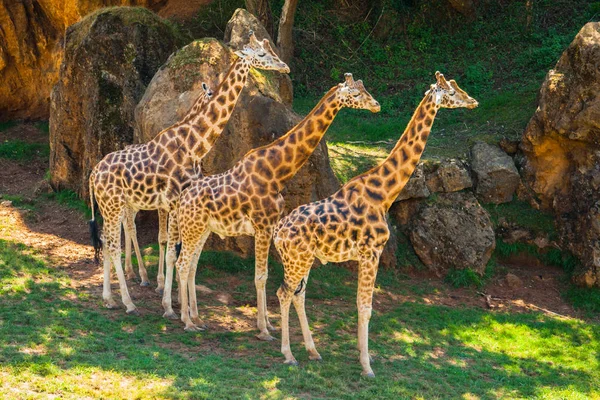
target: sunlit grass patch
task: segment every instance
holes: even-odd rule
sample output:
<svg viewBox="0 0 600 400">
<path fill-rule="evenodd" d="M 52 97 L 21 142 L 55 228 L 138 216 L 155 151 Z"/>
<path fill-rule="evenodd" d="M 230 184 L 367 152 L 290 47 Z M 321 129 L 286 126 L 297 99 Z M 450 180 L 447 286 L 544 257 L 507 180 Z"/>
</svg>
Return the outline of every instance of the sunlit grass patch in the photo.
<svg viewBox="0 0 600 400">
<path fill-rule="evenodd" d="M 365 172 L 386 158 L 388 154 L 386 150 L 374 145 L 337 142 L 330 142 L 328 145 L 331 166 L 336 176 L 343 184 L 353 177 Z"/>
<path fill-rule="evenodd" d="M 301 342 L 300 328 L 295 313 L 291 314 L 292 348 L 301 365 L 297 368 L 283 365 L 278 342 L 262 342 L 254 339 L 254 270 L 234 256 L 216 252 L 208 253 L 199 271 L 198 284 L 209 278 L 214 291 L 235 291 L 230 282 L 233 277 L 249 289 L 245 294 L 249 306 L 211 307 L 205 297 L 199 296 L 200 312 L 210 325 L 235 317 L 231 312 L 243 311 L 241 316 L 251 321 L 252 330 L 220 331 L 213 328 L 201 333 L 185 333 L 179 321 L 170 321 L 147 311 L 140 317 L 127 316 L 123 310 L 104 310 L 97 295 L 79 297 L 66 274 L 52 267 L 29 247 L 0 240 L 0 283 L 3 305 L 0 309 L 0 397 L 14 398 L 43 397 L 80 398 L 84 397 L 125 398 L 381 398 L 594 398 L 600 395 L 600 371 L 597 354 L 600 343 L 600 330 L 597 324 L 533 313 L 525 314 L 492 313 L 475 308 L 435 306 L 421 302 L 399 302 L 382 310 L 377 300 L 388 292 L 409 293 L 417 299 L 418 289 L 400 292 L 404 285 L 389 271 L 381 271 L 370 328 L 370 347 L 377 379 L 360 379 L 356 332 L 356 273 L 337 266 L 328 265 L 313 269 L 307 288 L 307 312 L 317 346 L 324 359 L 321 363 L 309 362 Z M 273 262 L 267 293 L 272 301 L 281 276 L 280 266 Z M 159 296 L 140 303 L 140 307 L 160 308 Z M 270 306 L 272 320 L 277 327 L 276 308 Z"/>
</svg>

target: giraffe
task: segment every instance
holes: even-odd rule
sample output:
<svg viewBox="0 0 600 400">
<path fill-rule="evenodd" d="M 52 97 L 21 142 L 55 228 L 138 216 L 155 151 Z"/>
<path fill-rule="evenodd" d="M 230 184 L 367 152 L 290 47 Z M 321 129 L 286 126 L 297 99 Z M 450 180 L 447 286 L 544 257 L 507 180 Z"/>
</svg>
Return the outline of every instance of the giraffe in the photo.
<svg viewBox="0 0 600 400">
<path fill-rule="evenodd" d="M 124 228 L 126 249 L 125 254 L 125 274 L 128 279 L 135 279 L 136 277 L 132 263 L 132 243 L 135 251 L 141 282 L 141 286 L 149 286 L 149 282 L 143 258 L 142 258 L 137 239 L 137 232 L 135 222 L 136 210 L 126 206 L 124 214 L 123 223 Z M 195 115 L 200 112 L 212 97 L 212 92 L 206 83 L 202 82 L 200 94 L 187 115 Z M 166 240 L 166 230 L 168 213 L 160 209 L 158 210 L 159 218 L 159 243 L 164 243 Z M 158 283 L 157 291 L 162 293 L 162 286 L 164 286 L 164 251 L 160 251 L 159 258 L 157 279 Z M 145 144 L 135 144 L 125 147 L 129 151 L 135 151 Z M 161 237 L 165 237 L 162 241 Z"/>
<path fill-rule="evenodd" d="M 358 346 L 363 375 L 373 377 L 368 350 L 368 328 L 372 307 L 372 297 L 380 255 L 389 237 L 387 222 L 387 211 L 412 174 L 423 152 L 437 111 L 441 108 L 476 107 L 479 103 L 458 87 L 454 80 L 447 81 L 442 74 L 436 71 L 436 84 L 432 84 L 414 113 L 403 134 L 387 158 L 379 165 L 347 182 L 341 189 L 326 199 L 298 207 L 280 221 L 274 231 L 274 242 L 284 264 L 284 280 L 277 292 L 281 309 L 282 343 L 281 348 L 286 364 L 298 365 L 290 349 L 289 332 L 289 309 L 292 301 L 299 318 L 306 349 L 311 360 L 322 360 L 313 342 L 305 311 L 305 291 L 309 273 L 314 260 L 318 258 L 322 263 L 358 260 L 358 287 L 357 296 L 358 318 Z"/>
<path fill-rule="evenodd" d="M 121 224 L 127 215 L 127 229 L 131 228 L 130 222 L 135 212 L 142 209 L 159 211 L 162 229 L 159 233 L 160 252 L 163 253 L 166 240 L 164 217 L 175 205 L 181 191 L 199 175 L 199 163 L 213 145 L 225 127 L 244 86 L 251 67 L 288 73 L 290 68 L 277 57 L 268 40 L 258 41 L 251 31 L 248 44 L 236 52 L 237 58 L 208 103 L 195 107 L 179 122 L 161 132 L 151 141 L 138 147 L 128 148 L 108 154 L 93 170 L 89 178 L 91 204 L 95 197 L 104 219 L 104 240 L 99 240 L 94 216 L 90 222 L 93 242 L 97 251 L 102 247 L 104 258 L 104 279 L 103 298 L 108 308 L 116 308 L 116 304 L 112 298 L 110 283 L 111 264 L 116 268 L 122 300 L 129 314 L 138 312 L 131 300 L 121 264 Z M 164 278 L 160 273 L 158 277 L 159 287 L 164 285 Z M 167 261 L 175 254 L 167 254 Z M 128 236 L 132 238 L 134 233 L 130 230 Z"/>
<path fill-rule="evenodd" d="M 195 289 L 195 273 L 199 256 L 211 231 L 222 237 L 245 235 L 255 236 L 255 285 L 257 293 L 257 324 L 260 332 L 256 337 L 262 340 L 273 340 L 268 329 L 273 329 L 268 320 L 265 287 L 268 274 L 268 255 L 273 229 L 283 211 L 284 201 L 280 193 L 286 184 L 305 163 L 316 147 L 341 108 L 347 107 L 378 112 L 381 106 L 365 89 L 362 81 L 354 81 L 351 73 L 345 74 L 345 82 L 332 87 L 309 114 L 287 133 L 270 144 L 250 151 L 229 170 L 220 174 L 202 178 L 193 182 L 180 196 L 178 211 L 178 236 L 168 237 L 171 242 L 180 237 L 182 245 L 176 267 L 179 273 L 181 297 L 181 318 L 187 331 L 202 330 L 204 325 L 198 317 Z M 171 266 L 167 262 L 167 278 L 163 300 L 166 317 L 177 318 L 171 307 L 170 291 L 171 285 L 169 270 Z"/>
</svg>

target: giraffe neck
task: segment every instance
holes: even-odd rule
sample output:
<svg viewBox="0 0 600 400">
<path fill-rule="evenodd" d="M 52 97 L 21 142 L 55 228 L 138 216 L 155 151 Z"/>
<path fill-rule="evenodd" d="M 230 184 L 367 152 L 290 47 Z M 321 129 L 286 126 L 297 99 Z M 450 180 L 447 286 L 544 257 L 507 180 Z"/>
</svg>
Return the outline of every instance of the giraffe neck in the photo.
<svg viewBox="0 0 600 400">
<path fill-rule="evenodd" d="M 267 158 L 275 171 L 264 171 L 260 168 L 255 169 L 257 173 L 262 173 L 267 179 L 275 182 L 281 190 L 287 181 L 291 179 L 306 162 L 317 146 L 341 108 L 341 105 L 336 95 L 337 86 L 328 91 L 325 95 L 309 114 L 301 121 L 284 135 L 272 143 L 252 151 L 259 156 Z"/>
<path fill-rule="evenodd" d="M 382 205 L 387 211 L 408 181 L 422 155 L 434 120 L 440 106 L 436 104 L 432 95 L 428 94 L 421 102 L 414 113 L 404 132 L 387 158 L 379 165 L 367 172 L 353 179 L 352 181 L 361 180 L 365 183 L 365 192 L 371 201 Z"/>
<path fill-rule="evenodd" d="M 198 99 L 181 122 L 174 126 L 169 134 L 175 135 L 181 151 L 185 152 L 192 160 L 200 160 L 208 153 L 224 129 L 231 116 L 238 99 L 246 83 L 250 67 L 250 60 L 240 57 L 231 65 L 228 72 L 208 103 L 202 97 Z M 160 142 L 160 136 L 155 139 Z"/>
</svg>

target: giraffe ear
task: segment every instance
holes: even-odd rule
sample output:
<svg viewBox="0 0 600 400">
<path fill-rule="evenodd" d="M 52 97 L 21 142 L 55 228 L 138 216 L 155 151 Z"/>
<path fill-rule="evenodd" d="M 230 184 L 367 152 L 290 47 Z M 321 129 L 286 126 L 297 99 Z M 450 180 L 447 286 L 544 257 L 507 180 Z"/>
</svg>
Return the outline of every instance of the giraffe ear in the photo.
<svg viewBox="0 0 600 400">
<path fill-rule="evenodd" d="M 253 30 L 250 30 L 249 35 L 249 43 L 251 46 L 255 46 L 259 44 L 259 43 L 257 39 Z"/>
</svg>

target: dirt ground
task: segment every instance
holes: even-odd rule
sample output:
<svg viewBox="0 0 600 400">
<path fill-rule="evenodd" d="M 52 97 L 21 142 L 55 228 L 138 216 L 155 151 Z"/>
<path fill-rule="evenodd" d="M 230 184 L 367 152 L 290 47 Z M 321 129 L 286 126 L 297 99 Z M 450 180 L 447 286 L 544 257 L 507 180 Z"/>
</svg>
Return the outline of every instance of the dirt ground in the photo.
<svg viewBox="0 0 600 400">
<path fill-rule="evenodd" d="M 93 263 L 93 250 L 89 243 L 87 222 L 81 213 L 51 200 L 36 202 L 36 210 L 32 212 L 15 206 L 0 197 L 0 238 L 21 243 L 34 248 L 42 255 L 48 257 L 54 265 L 68 273 L 75 288 L 88 291 L 101 302 L 102 284 L 102 267 Z M 469 306 L 498 311 L 524 312 L 539 311 L 549 314 L 567 317 L 582 317 L 559 295 L 564 284 L 561 279 L 562 273 L 558 268 L 541 265 L 538 260 L 521 257 L 504 262 L 498 275 L 480 291 L 472 288 L 454 289 L 432 274 L 420 272 L 410 273 L 406 285 L 417 285 L 425 283 L 436 289 L 434 293 L 421 296 L 426 303 L 453 306 Z M 229 293 L 214 291 L 203 285 L 198 285 L 198 299 L 207 301 L 209 310 L 207 322 L 218 330 L 251 330 L 254 326 L 254 307 L 245 307 L 245 304 L 254 304 L 252 299 L 243 304 L 234 300 L 232 294 L 238 291 L 238 286 L 248 284 L 244 280 L 231 277 L 222 287 L 230 287 Z M 0 195 L 21 195 L 25 200 L 34 199 L 48 188 L 43 182 L 48 165 L 44 160 L 17 162 L 0 159 Z M 130 293 L 135 302 L 142 302 L 149 306 L 141 308 L 141 313 L 152 312 L 162 313 L 160 300 L 153 287 L 144 288 L 133 282 L 129 282 Z M 0 140 L 15 138 L 31 141 L 47 141 L 47 136 L 29 124 L 0 133 Z M 374 306 L 382 311 L 401 301 L 415 301 L 414 296 L 400 295 L 389 291 L 375 295 Z M 139 226 L 141 248 L 156 241 L 156 227 L 149 223 Z M 508 272 L 521 279 L 522 285 L 510 286 L 505 278 Z M 269 296 L 269 311 L 276 311 L 278 307 L 276 296 Z M 113 292 L 118 299 L 118 286 L 113 278 Z M 354 300 L 346 305 L 354 308 Z"/>
</svg>

